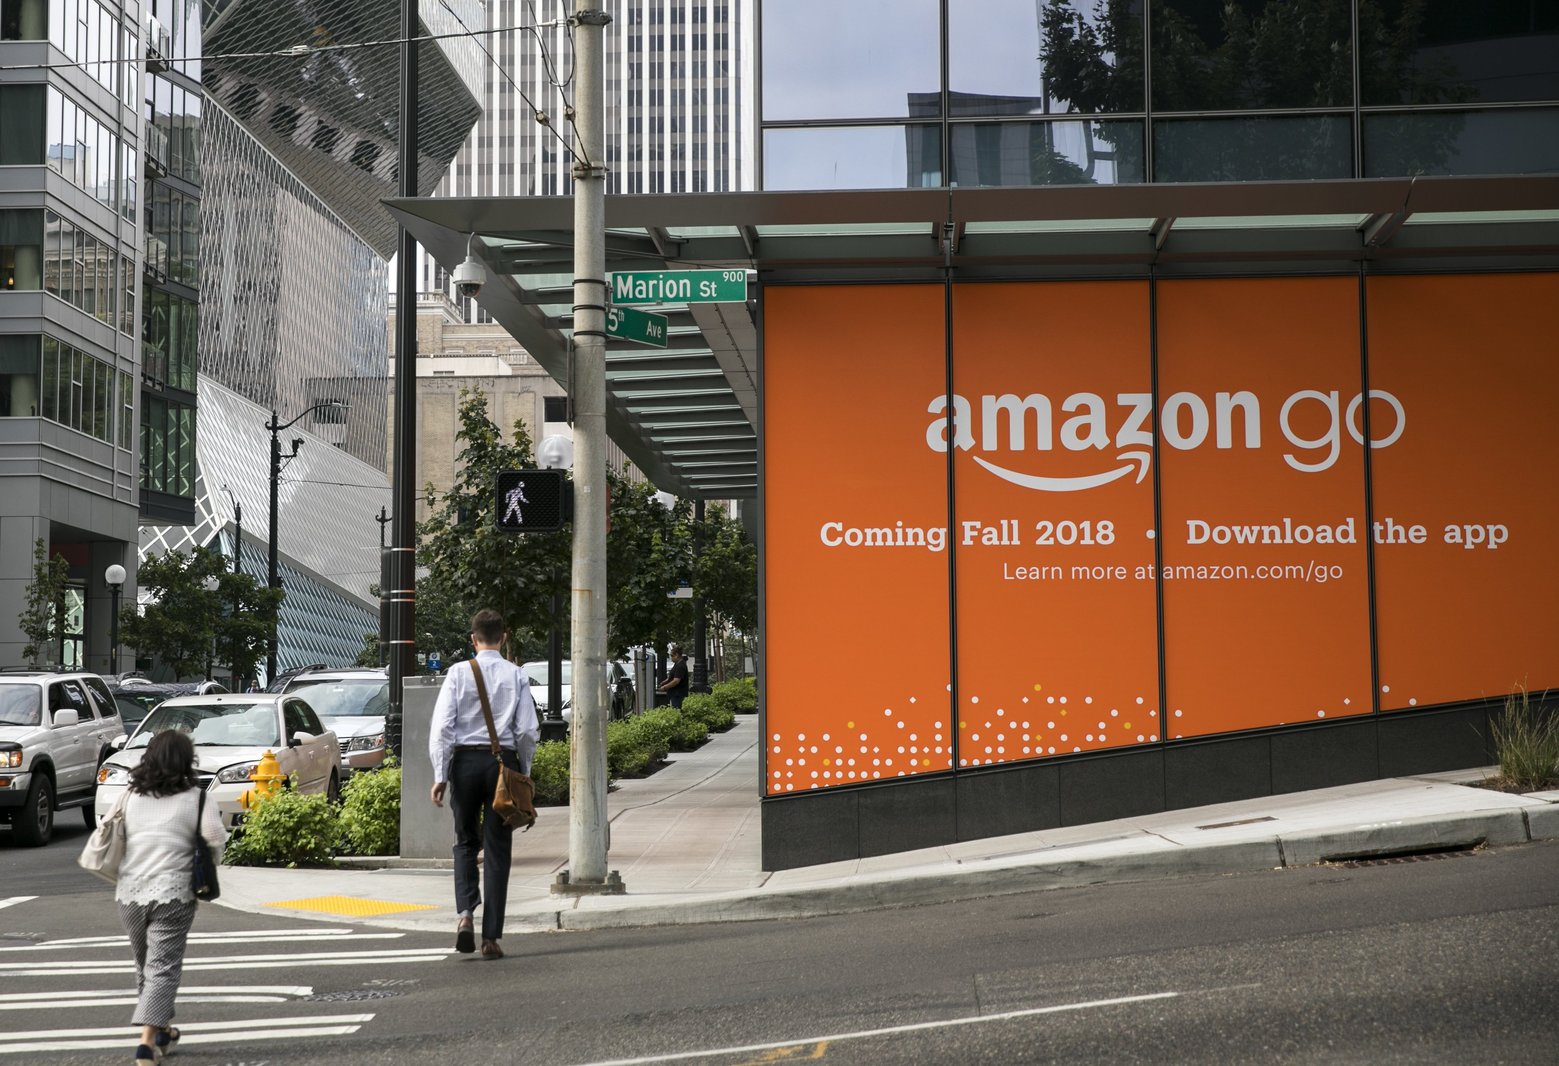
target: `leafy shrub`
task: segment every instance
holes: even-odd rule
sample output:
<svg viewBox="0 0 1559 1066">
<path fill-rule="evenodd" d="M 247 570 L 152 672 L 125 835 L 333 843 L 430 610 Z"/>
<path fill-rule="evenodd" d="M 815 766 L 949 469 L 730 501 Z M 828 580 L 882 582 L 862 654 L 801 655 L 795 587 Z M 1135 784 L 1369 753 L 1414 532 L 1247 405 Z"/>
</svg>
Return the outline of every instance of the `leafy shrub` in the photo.
<svg viewBox="0 0 1559 1066">
<path fill-rule="evenodd" d="M 697 748 L 708 740 L 709 730 L 702 718 L 684 713 L 679 719 L 671 738 L 673 746 L 678 750 L 689 751 Z"/>
<path fill-rule="evenodd" d="M 240 832 L 236 833 L 224 852 L 223 861 L 226 865 L 332 866 L 332 851 L 341 838 L 341 826 L 337 808 L 325 794 L 303 794 L 287 788 L 263 799 L 246 817 Z"/>
<path fill-rule="evenodd" d="M 387 758 L 382 769 L 355 772 L 344 786 L 340 820 L 347 853 L 360 855 L 392 855 L 400 853 L 401 769 L 395 760 Z"/>
<path fill-rule="evenodd" d="M 535 792 L 535 802 L 547 804 L 567 804 L 569 798 L 570 776 L 570 747 L 567 741 L 556 740 L 539 744 L 535 749 L 530 770 Z"/>
<path fill-rule="evenodd" d="M 641 730 L 637 729 L 637 720 L 610 722 L 607 726 L 607 761 L 609 775 L 613 777 L 633 777 L 642 775 L 651 761 L 650 751 L 645 745 Z"/>
<path fill-rule="evenodd" d="M 650 711 L 628 720 L 636 728 L 643 744 L 650 754 L 650 761 L 662 760 L 669 754 L 673 736 L 681 719 L 678 710 L 669 706 Z"/>
<path fill-rule="evenodd" d="M 755 678 L 747 677 L 718 683 L 712 687 L 710 694 L 719 705 L 727 709 L 733 714 L 756 712 L 758 703 Z"/>
<path fill-rule="evenodd" d="M 705 732 L 718 731 L 730 728 L 735 723 L 735 712 L 721 702 L 712 694 L 692 694 L 685 699 L 681 712 L 685 719 L 692 719 L 701 725 Z M 699 739 L 693 746 L 703 743 L 703 739 Z"/>
<path fill-rule="evenodd" d="M 1549 789 L 1559 786 L 1559 708 L 1544 707 L 1541 700 L 1534 707 L 1524 686 L 1507 698 L 1503 712 L 1491 719 L 1491 730 L 1500 770 L 1499 785 L 1511 791 L 1528 792 Z"/>
</svg>

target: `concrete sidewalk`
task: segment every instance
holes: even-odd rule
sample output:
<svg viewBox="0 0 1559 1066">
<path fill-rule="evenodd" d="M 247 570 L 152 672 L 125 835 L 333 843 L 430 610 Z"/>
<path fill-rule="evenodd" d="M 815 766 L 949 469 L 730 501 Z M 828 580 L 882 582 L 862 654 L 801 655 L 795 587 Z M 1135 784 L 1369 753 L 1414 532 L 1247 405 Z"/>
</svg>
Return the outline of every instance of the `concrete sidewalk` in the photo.
<svg viewBox="0 0 1559 1066">
<path fill-rule="evenodd" d="M 759 749 L 756 717 L 743 716 L 732 729 L 645 779 L 625 781 L 610 795 L 610 868 L 620 872 L 628 892 L 620 896 L 552 897 L 549 889 L 557 873 L 568 866 L 568 809 L 544 808 L 535 829 L 516 835 L 506 929 L 508 933 L 810 916 L 1052 888 L 1190 874 L 1231 873 L 1412 851 L 1559 838 L 1559 792 L 1511 795 L 1471 786 L 1492 771 L 1471 770 L 1371 782 L 1037 832 L 774 873 L 761 871 L 757 788 Z M 450 864 L 370 860 L 329 871 L 224 867 L 221 903 L 241 911 L 446 932 L 453 924 Z"/>
</svg>

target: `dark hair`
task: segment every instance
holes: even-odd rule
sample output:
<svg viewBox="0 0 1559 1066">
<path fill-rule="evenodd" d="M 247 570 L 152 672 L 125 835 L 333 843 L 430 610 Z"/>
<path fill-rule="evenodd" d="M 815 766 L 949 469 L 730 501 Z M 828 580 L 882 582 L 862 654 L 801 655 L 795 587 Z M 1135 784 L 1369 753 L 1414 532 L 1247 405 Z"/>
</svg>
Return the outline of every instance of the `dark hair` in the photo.
<svg viewBox="0 0 1559 1066">
<path fill-rule="evenodd" d="M 675 656 L 683 656 L 683 650 L 679 644 L 674 643 L 669 646 L 669 654 Z"/>
<path fill-rule="evenodd" d="M 155 734 L 149 742 L 138 765 L 130 772 L 130 787 L 133 792 L 158 797 L 176 794 L 196 785 L 197 779 L 194 770 L 194 746 L 188 734 L 177 729 L 167 729 Z"/>
<path fill-rule="evenodd" d="M 472 635 L 479 638 L 483 644 L 494 645 L 500 644 L 507 630 L 503 616 L 491 608 L 485 608 L 476 612 L 471 619 L 471 627 Z"/>
</svg>

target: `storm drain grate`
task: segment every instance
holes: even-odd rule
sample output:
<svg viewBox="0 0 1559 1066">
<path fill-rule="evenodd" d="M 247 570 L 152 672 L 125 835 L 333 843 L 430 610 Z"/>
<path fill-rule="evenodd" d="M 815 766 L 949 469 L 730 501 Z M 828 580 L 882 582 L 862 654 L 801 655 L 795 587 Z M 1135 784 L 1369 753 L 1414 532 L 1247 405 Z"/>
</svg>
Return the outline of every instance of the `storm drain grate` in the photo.
<svg viewBox="0 0 1559 1066">
<path fill-rule="evenodd" d="M 1424 862 L 1443 859 L 1470 856 L 1477 852 L 1477 847 L 1458 846 L 1453 848 L 1417 851 L 1408 853 L 1352 859 L 1325 860 L 1328 866 L 1351 868 L 1372 867 Z"/>
<path fill-rule="evenodd" d="M 358 989 L 318 993 L 301 998 L 305 1001 L 318 1002 L 352 1002 L 376 1000 L 381 1000 L 395 997 L 400 993 L 379 989 Z"/>
</svg>

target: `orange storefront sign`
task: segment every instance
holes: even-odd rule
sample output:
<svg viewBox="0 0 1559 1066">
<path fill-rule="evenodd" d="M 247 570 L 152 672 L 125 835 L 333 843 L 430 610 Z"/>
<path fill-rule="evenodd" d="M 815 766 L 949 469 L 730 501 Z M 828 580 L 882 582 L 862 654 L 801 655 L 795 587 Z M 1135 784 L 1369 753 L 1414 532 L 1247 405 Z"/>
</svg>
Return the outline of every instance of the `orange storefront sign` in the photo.
<svg viewBox="0 0 1559 1066">
<path fill-rule="evenodd" d="M 1546 607 L 1559 591 L 1559 507 L 1549 487 L 1559 472 L 1559 436 L 1549 428 L 1559 371 L 1559 275 L 1381 278 L 1332 278 L 955 284 L 950 297 L 941 285 L 778 288 L 765 292 L 764 388 L 767 789 L 772 794 L 1478 699 L 1559 683 L 1559 616 Z"/>
<path fill-rule="evenodd" d="M 772 794 L 949 769 L 951 761 L 946 459 L 924 446 L 926 397 L 945 393 L 945 334 L 942 288 L 934 286 L 777 288 L 765 293 L 764 379 L 765 403 L 766 648 L 769 662 L 786 665 L 767 672 L 766 789 Z"/>
<path fill-rule="evenodd" d="M 1559 685 L 1559 434 L 1554 409 L 1559 396 L 1559 274 L 1377 278 L 1368 283 L 1371 385 L 1396 395 L 1407 415 L 1407 429 L 1392 447 L 1374 452 L 1375 517 L 1382 530 L 1376 560 L 1381 707 L 1388 710 L 1499 696 L 1524 685 L 1535 693 Z M 1377 439 L 1391 430 L 1397 412 L 1377 402 L 1372 413 Z"/>
</svg>

